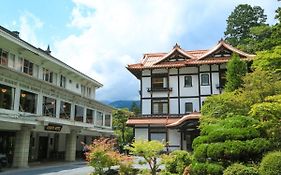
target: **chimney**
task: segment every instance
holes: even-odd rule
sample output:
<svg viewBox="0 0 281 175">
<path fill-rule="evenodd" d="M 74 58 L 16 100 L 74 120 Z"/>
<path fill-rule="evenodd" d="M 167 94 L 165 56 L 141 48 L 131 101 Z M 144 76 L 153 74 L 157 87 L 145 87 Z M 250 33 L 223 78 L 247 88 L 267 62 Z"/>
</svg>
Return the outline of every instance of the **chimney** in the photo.
<svg viewBox="0 0 281 175">
<path fill-rule="evenodd" d="M 19 37 L 20 32 L 16 31 L 12 31 L 13 36 L 17 37 L 18 39 Z"/>
<path fill-rule="evenodd" d="M 48 44 L 47 50 L 46 48 L 45 52 L 50 55 L 51 53 L 50 46 Z"/>
</svg>

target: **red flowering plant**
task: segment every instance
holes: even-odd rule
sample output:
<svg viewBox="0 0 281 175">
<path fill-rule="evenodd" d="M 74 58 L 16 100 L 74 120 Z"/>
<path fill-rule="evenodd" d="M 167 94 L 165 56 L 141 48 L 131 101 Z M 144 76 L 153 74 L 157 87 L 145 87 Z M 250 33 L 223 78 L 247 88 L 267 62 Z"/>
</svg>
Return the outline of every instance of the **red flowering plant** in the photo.
<svg viewBox="0 0 281 175">
<path fill-rule="evenodd" d="M 86 161 L 87 159 L 89 165 L 95 168 L 95 174 L 103 175 L 107 171 L 109 171 L 112 167 L 113 166 L 120 166 L 120 174 L 122 174 L 122 170 L 126 171 L 131 168 L 132 163 L 132 159 L 129 157 L 121 154 L 115 149 L 116 141 L 115 139 L 105 138 L 100 138 L 94 140 L 91 145 L 87 145 L 89 151 L 86 153 Z"/>
</svg>

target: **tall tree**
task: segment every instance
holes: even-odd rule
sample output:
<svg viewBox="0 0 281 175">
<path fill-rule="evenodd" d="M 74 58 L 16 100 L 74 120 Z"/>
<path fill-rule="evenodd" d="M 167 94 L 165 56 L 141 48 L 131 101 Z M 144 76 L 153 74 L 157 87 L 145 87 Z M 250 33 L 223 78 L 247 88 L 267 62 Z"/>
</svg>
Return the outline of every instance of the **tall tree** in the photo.
<svg viewBox="0 0 281 175">
<path fill-rule="evenodd" d="M 230 15 L 227 20 L 227 27 L 225 33 L 224 31 L 225 37 L 227 42 L 234 46 L 238 46 L 237 45 L 245 42 L 244 40 L 249 37 L 249 32 L 251 27 L 259 26 L 263 24 L 265 24 L 265 22 L 267 18 L 262 8 L 258 6 L 253 7 L 247 4 L 239 4 Z"/>
<path fill-rule="evenodd" d="M 241 86 L 243 82 L 242 77 L 246 74 L 247 70 L 247 65 L 244 61 L 240 60 L 240 56 L 234 53 L 233 54 L 230 61 L 227 64 L 226 80 L 227 80 L 225 87 L 225 90 L 229 92 L 231 92 L 237 89 Z"/>
<path fill-rule="evenodd" d="M 125 108 L 126 109 L 118 109 L 113 112 L 113 121 L 114 131 L 118 138 L 118 141 L 119 145 L 121 148 L 122 149 L 124 145 L 125 145 L 131 141 L 133 137 L 133 132 L 132 128 L 126 126 L 126 122 L 130 116 L 131 117 L 134 116 L 134 113 L 129 111 L 129 110 Z"/>
</svg>

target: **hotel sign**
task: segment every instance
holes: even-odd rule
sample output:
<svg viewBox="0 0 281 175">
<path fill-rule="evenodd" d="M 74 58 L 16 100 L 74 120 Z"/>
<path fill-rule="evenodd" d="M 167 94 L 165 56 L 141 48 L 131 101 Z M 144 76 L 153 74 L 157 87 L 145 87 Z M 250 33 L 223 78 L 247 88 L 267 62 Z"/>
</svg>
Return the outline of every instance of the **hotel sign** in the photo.
<svg viewBox="0 0 281 175">
<path fill-rule="evenodd" d="M 48 131 L 53 131 L 60 132 L 62 128 L 62 125 L 51 124 L 47 124 L 49 125 L 45 126 L 45 130 Z"/>
</svg>

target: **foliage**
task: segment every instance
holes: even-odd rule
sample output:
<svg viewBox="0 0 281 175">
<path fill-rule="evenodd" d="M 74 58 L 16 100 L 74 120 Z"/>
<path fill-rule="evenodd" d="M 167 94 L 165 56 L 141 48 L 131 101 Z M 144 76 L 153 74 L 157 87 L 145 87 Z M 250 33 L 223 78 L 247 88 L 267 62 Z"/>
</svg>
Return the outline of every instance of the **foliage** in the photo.
<svg viewBox="0 0 281 175">
<path fill-rule="evenodd" d="M 215 175 L 222 175 L 223 173 L 223 169 L 224 169 L 222 165 L 218 164 L 210 163 L 199 163 L 197 162 L 192 164 L 191 175 L 208 175 L 206 174 Z"/>
<path fill-rule="evenodd" d="M 129 168 L 132 163 L 132 159 L 128 157 L 120 154 L 118 151 L 114 150 L 114 146 L 116 143 L 116 141 L 112 139 L 106 138 L 101 138 L 99 139 L 95 139 L 92 144 L 87 146 L 89 150 L 89 152 L 85 154 L 89 165 L 95 168 L 95 172 L 94 174 L 100 175 L 105 174 L 105 169 L 106 167 L 109 171 L 112 166 L 117 165 L 127 166 L 125 167 Z"/>
<path fill-rule="evenodd" d="M 126 126 L 126 122 L 130 116 L 131 117 L 135 115 L 127 109 L 118 109 L 114 111 L 113 112 L 113 121 L 114 131 L 117 136 L 119 145 L 122 150 L 123 148 L 123 146 L 131 142 L 131 141 L 133 137 L 133 129 L 129 127 Z"/>
<path fill-rule="evenodd" d="M 176 174 L 183 174 L 185 168 L 191 164 L 191 156 L 189 152 L 182 150 L 175 150 L 168 155 L 164 155 L 162 158 L 162 160 L 165 166 L 167 172 L 173 173 Z"/>
<path fill-rule="evenodd" d="M 156 175 L 156 173 L 160 165 L 160 162 L 156 160 L 160 157 L 160 153 L 164 150 L 164 144 L 156 140 L 149 141 L 143 140 L 137 140 L 133 142 L 131 147 L 127 147 L 127 148 L 130 152 L 132 154 L 136 156 L 140 156 L 144 158 L 145 162 L 141 162 L 142 164 L 147 162 L 150 168 L 151 172 L 152 175 Z"/>
<path fill-rule="evenodd" d="M 226 39 L 227 42 L 234 46 L 238 46 L 237 45 L 245 42 L 244 40 L 249 37 L 249 31 L 251 27 L 259 26 L 265 23 L 266 19 L 266 15 L 264 15 L 264 11 L 261 7 L 257 6 L 253 7 L 247 4 L 239 4 L 230 15 L 227 20 L 227 24 L 226 31 L 224 32 Z"/>
<path fill-rule="evenodd" d="M 264 156 L 261 162 L 259 170 L 261 175 L 280 175 L 281 173 L 281 152 L 279 151 L 275 151 L 277 152 L 271 152 Z"/>
<path fill-rule="evenodd" d="M 259 175 L 257 168 L 253 167 L 249 167 L 241 164 L 236 163 L 234 164 L 233 164 L 225 169 L 223 175 Z"/>
<path fill-rule="evenodd" d="M 243 80 L 242 82 L 242 77 L 245 76 L 245 75 L 247 71 L 247 67 L 246 62 L 242 61 L 239 56 L 238 54 L 233 54 L 230 60 L 227 64 L 226 80 L 227 80 L 225 87 L 225 91 L 231 92 L 237 89 L 242 86 Z"/>
<path fill-rule="evenodd" d="M 258 52 L 254 62 L 252 66 L 254 68 L 258 68 L 263 70 L 268 71 L 275 73 L 277 73 L 281 71 L 281 46 L 279 46 L 271 50 L 264 51 L 260 52 Z M 281 37 L 280 40 L 281 42 Z M 281 43 L 279 44 L 281 45 Z"/>
<path fill-rule="evenodd" d="M 134 101 L 131 106 L 130 109 L 130 111 L 134 113 L 135 117 L 136 116 L 140 115 L 140 109 L 135 101 Z"/>
</svg>

